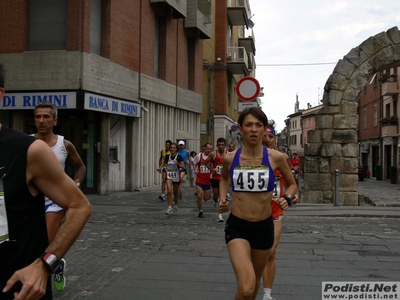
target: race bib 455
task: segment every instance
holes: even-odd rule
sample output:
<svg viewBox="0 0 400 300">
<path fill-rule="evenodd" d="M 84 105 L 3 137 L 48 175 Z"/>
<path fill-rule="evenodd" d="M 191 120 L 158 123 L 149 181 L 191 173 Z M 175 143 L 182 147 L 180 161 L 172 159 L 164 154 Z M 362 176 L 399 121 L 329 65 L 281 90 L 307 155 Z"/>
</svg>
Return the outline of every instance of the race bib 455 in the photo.
<svg viewBox="0 0 400 300">
<path fill-rule="evenodd" d="M 268 190 L 269 173 L 269 169 L 267 166 L 251 167 L 239 167 L 234 168 L 233 175 L 233 183 L 235 191 L 248 192 L 262 192 Z"/>
</svg>

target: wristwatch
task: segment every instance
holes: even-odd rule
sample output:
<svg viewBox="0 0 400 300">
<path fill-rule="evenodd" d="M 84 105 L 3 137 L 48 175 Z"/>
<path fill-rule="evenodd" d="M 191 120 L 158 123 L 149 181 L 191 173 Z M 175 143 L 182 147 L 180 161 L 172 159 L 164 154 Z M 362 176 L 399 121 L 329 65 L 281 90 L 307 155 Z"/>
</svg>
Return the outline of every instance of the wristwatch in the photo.
<svg viewBox="0 0 400 300">
<path fill-rule="evenodd" d="M 46 267 L 50 273 L 51 274 L 53 274 L 59 270 L 60 266 L 60 261 L 57 257 L 57 256 L 49 252 L 44 252 L 40 257 Z"/>
<path fill-rule="evenodd" d="M 292 195 L 288 194 L 284 194 L 283 197 L 287 202 L 289 207 L 293 206 L 292 205 L 292 197 L 293 199 Z"/>
</svg>

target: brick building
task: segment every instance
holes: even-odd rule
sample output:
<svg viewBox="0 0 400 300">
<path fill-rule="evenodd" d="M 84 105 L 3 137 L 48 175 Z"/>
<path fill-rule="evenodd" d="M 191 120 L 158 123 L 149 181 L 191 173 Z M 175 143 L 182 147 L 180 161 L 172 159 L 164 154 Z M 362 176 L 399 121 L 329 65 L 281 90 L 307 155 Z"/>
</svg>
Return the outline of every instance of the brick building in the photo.
<svg viewBox="0 0 400 300">
<path fill-rule="evenodd" d="M 376 165 L 380 164 L 380 129 L 379 119 L 381 115 L 381 96 L 380 73 L 372 74 L 368 80 L 368 84 L 364 86 L 359 99 L 359 118 L 358 135 L 360 146 L 360 165 L 365 167 L 367 166 L 370 172 L 371 176 L 376 177 L 375 170 Z"/>
<path fill-rule="evenodd" d="M 400 131 L 398 122 L 399 102 L 398 104 L 399 86 L 398 73 L 400 69 L 397 65 L 371 75 L 366 86 L 365 85 L 360 95 L 359 104 L 359 125 L 358 132 L 360 148 L 360 165 L 364 166 L 368 166 L 371 176 L 376 177 L 376 166 L 381 165 L 383 169 L 383 178 L 386 179 L 390 178 L 389 170 L 392 165 L 396 166 L 400 163 L 399 138 Z"/>
<path fill-rule="evenodd" d="M 156 171 L 160 151 L 164 146 L 165 140 L 188 139 L 188 148 L 199 149 L 200 115 L 203 108 L 203 39 L 211 38 L 211 4 L 209 0 L 164 1 L 156 0 L 34 0 L 0 1 L 0 26 L 3 30 L 0 46 L 0 62 L 4 64 L 7 76 L 5 97 L 0 106 L 0 120 L 7 126 L 29 133 L 34 132 L 33 109 L 36 103 L 47 100 L 59 107 L 59 125 L 55 130 L 74 143 L 87 166 L 87 175 L 83 186 L 84 192 L 105 194 L 110 191 L 129 190 L 161 183 L 161 177 Z"/>
<path fill-rule="evenodd" d="M 204 43 L 203 82 L 204 80 L 203 93 L 204 98 L 203 107 L 203 113 L 201 116 L 201 143 L 209 142 L 215 146 L 218 138 L 222 137 L 226 139 L 228 143 L 233 142 L 237 145 L 241 144 L 236 130 L 237 120 L 243 106 L 243 102 L 238 97 L 236 91 L 236 87 L 239 80 L 245 76 L 255 77 L 255 55 L 256 51 L 251 10 L 249 0 L 232 0 L 224 1 L 220 1 L 212 1 L 213 10 L 212 17 L 212 35 L 211 39 Z M 245 102 L 247 106 L 260 106 L 260 99 L 249 102 Z"/>
</svg>

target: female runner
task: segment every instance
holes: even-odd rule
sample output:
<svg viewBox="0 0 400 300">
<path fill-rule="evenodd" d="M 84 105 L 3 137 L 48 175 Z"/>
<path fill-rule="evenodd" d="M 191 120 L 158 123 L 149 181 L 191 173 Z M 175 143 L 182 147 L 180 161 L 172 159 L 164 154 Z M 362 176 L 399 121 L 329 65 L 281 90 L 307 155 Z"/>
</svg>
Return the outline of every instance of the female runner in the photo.
<svg viewBox="0 0 400 300">
<path fill-rule="evenodd" d="M 180 169 L 184 169 L 184 161 L 181 155 L 176 152 L 178 147 L 176 143 L 172 143 L 170 146 L 170 153 L 166 155 L 163 162 L 163 166 L 164 166 L 163 170 L 166 174 L 167 198 L 168 206 L 166 214 L 171 215 L 169 214 L 177 215 L 178 207 L 178 203 L 179 199 L 178 194 L 181 181 L 180 178 Z M 174 200 L 174 206 L 172 209 L 172 196 Z M 160 165 L 160 170 L 162 167 Z"/>
<path fill-rule="evenodd" d="M 235 299 L 255 299 L 258 292 L 261 277 L 274 241 L 274 227 L 271 212 L 271 201 L 274 188 L 274 171 L 278 169 L 285 180 L 287 187 L 285 197 L 277 198 L 276 203 L 285 211 L 288 207 L 288 202 L 294 197 L 297 187 L 287 163 L 282 155 L 276 151 L 270 151 L 262 145 L 262 139 L 268 125 L 268 120 L 262 109 L 253 107 L 244 110 L 239 117 L 238 121 L 239 129 L 243 137 L 243 147 L 225 155 L 220 183 L 220 193 L 221 197 L 219 207 L 220 214 L 226 212 L 230 209 L 226 197 L 231 184 L 232 196 L 231 212 L 225 226 L 225 238 L 231 261 L 235 274 L 238 286 Z"/>
</svg>

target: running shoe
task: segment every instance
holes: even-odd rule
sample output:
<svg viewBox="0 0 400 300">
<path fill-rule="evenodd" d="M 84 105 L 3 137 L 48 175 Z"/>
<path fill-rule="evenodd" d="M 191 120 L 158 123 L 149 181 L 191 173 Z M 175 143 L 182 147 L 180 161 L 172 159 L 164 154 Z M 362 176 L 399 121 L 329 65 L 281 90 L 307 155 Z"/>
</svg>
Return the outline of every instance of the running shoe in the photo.
<svg viewBox="0 0 400 300">
<path fill-rule="evenodd" d="M 162 201 L 166 201 L 165 195 L 163 194 L 162 193 L 159 197 L 160 200 Z"/>
<path fill-rule="evenodd" d="M 63 259 L 61 259 L 60 262 L 60 270 L 56 273 L 54 273 L 53 279 L 53 283 L 55 290 L 59 292 L 63 290 L 65 287 L 66 283 L 66 279 L 64 275 L 65 270 L 66 266 L 66 261 Z"/>
<path fill-rule="evenodd" d="M 203 211 L 199 211 L 198 216 L 199 218 L 203 218 Z"/>
<path fill-rule="evenodd" d="M 218 220 L 216 221 L 220 222 L 224 222 L 224 220 L 222 214 L 218 214 Z"/>
<path fill-rule="evenodd" d="M 172 210 L 173 210 L 173 215 L 176 216 L 178 211 L 178 207 L 176 206 L 174 206 Z"/>
<path fill-rule="evenodd" d="M 173 211 L 172 207 L 168 207 L 167 211 L 166 212 L 167 215 L 171 215 L 173 212 Z"/>
<path fill-rule="evenodd" d="M 276 300 L 276 299 L 270 296 L 268 296 L 264 295 L 263 300 Z"/>
<path fill-rule="evenodd" d="M 213 204 L 213 208 L 218 208 L 218 202 L 214 202 Z"/>
<path fill-rule="evenodd" d="M 182 200 L 183 194 L 183 188 L 181 188 L 179 192 L 179 199 Z"/>
</svg>

